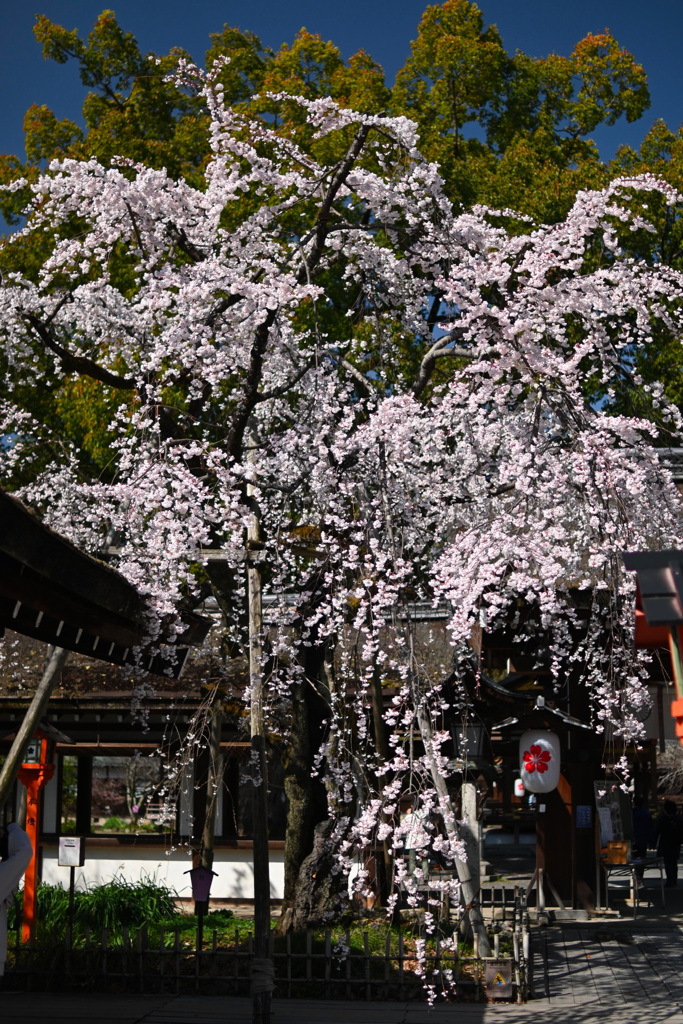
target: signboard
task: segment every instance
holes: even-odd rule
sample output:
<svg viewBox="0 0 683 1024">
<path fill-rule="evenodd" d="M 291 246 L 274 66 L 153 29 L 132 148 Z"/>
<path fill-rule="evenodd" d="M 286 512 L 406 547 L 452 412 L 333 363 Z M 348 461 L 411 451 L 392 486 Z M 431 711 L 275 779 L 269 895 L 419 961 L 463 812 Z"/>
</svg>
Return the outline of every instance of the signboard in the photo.
<svg viewBox="0 0 683 1024">
<path fill-rule="evenodd" d="M 58 861 L 58 866 L 65 866 L 72 867 L 83 866 L 85 859 L 85 839 L 81 837 L 67 836 L 62 836 L 59 838 Z"/>
<path fill-rule="evenodd" d="M 485 959 L 485 989 L 487 997 L 493 999 L 512 999 L 512 958 L 504 959 Z"/>
<path fill-rule="evenodd" d="M 593 827 L 593 809 L 591 805 L 577 805 L 576 810 L 576 827 L 580 829 L 589 829 Z"/>
</svg>

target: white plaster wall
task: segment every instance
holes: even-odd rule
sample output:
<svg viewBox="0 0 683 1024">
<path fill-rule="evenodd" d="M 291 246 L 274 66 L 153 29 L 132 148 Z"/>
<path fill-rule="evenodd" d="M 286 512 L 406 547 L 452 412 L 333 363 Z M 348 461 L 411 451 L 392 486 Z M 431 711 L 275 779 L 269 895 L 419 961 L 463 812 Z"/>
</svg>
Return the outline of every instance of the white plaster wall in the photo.
<svg viewBox="0 0 683 1024">
<path fill-rule="evenodd" d="M 158 848 L 90 847 L 86 844 L 86 858 L 84 867 L 75 869 L 76 887 L 80 889 L 109 882 L 118 875 L 130 882 L 148 879 L 166 885 L 182 898 L 192 898 L 189 876 L 185 874 L 192 866 L 190 854 L 182 848 L 168 854 Z M 254 895 L 252 857 L 251 850 L 217 849 L 215 853 L 213 870 L 218 874 L 213 880 L 210 898 L 252 900 Z M 58 851 L 56 847 L 43 848 L 42 879 L 49 884 L 68 887 L 70 868 L 58 866 Z M 284 851 L 270 850 L 270 879 L 271 899 L 282 899 L 284 886 Z"/>
</svg>

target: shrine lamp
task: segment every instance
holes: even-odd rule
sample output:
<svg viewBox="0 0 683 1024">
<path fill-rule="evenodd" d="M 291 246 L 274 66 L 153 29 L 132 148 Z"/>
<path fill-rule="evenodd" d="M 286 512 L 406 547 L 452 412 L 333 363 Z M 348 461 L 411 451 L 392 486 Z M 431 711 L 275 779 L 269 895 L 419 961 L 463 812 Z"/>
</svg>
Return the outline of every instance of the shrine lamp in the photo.
<svg viewBox="0 0 683 1024">
<path fill-rule="evenodd" d="M 521 737 L 519 742 L 520 778 L 526 791 L 537 793 L 548 793 L 557 788 L 560 776 L 561 759 L 559 738 L 555 733 L 543 728 L 527 730 Z"/>
<path fill-rule="evenodd" d="M 456 760 L 463 761 L 467 767 L 478 767 L 485 759 L 485 750 L 487 738 L 487 728 L 482 722 L 475 719 L 469 719 L 466 724 L 461 722 L 453 725 L 451 729 L 453 738 L 454 750 Z"/>
</svg>

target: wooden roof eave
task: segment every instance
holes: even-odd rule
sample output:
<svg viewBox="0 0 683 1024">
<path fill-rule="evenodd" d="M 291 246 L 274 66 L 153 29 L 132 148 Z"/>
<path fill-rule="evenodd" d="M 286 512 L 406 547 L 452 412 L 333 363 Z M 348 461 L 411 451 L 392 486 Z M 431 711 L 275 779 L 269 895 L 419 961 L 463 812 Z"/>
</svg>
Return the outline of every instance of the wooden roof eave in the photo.
<svg viewBox="0 0 683 1024">
<path fill-rule="evenodd" d="M 0 490 L 0 635 L 7 628 L 42 641 L 119 665 L 138 665 L 153 673 L 179 675 L 187 656 L 186 644 L 200 644 L 209 632 L 210 621 L 193 613 L 182 613 L 185 629 L 178 634 L 162 635 L 151 644 L 147 636 L 147 623 L 150 617 L 150 607 L 133 585 L 109 565 L 80 550 L 40 521 L 15 498 Z"/>
</svg>

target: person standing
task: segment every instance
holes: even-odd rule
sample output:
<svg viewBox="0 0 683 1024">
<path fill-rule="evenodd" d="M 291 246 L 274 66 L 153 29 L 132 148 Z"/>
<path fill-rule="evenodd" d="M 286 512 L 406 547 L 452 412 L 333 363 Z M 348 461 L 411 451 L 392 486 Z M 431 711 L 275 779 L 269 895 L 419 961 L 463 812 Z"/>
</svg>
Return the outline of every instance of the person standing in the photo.
<svg viewBox="0 0 683 1024">
<path fill-rule="evenodd" d="M 17 887 L 33 856 L 33 849 L 27 834 L 15 823 L 11 823 L 7 826 L 2 842 L 2 859 L 0 863 L 0 979 L 4 976 L 7 953 L 7 911 L 8 905 Z"/>
<path fill-rule="evenodd" d="M 673 887 L 677 886 L 678 863 L 683 835 L 683 820 L 678 813 L 676 804 L 671 800 L 665 800 L 662 811 L 657 820 L 657 852 L 664 862 L 666 880 L 665 887 Z"/>
</svg>

